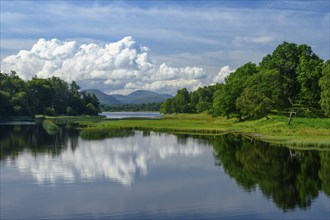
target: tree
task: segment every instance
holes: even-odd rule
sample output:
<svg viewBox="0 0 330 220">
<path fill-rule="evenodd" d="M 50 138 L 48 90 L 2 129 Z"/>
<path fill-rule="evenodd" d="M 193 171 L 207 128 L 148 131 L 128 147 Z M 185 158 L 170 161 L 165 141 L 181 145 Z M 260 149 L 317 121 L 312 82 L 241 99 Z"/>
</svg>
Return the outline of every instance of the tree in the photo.
<svg viewBox="0 0 330 220">
<path fill-rule="evenodd" d="M 164 114 L 172 114 L 173 112 L 173 108 L 172 103 L 173 99 L 168 99 L 163 103 L 162 103 L 160 108 L 160 112 Z"/>
<path fill-rule="evenodd" d="M 319 109 L 320 95 L 320 91 L 319 80 L 322 75 L 322 60 L 315 56 L 309 56 L 301 55 L 299 64 L 297 67 L 296 72 L 298 81 L 300 86 L 300 90 L 298 96 L 300 104 L 306 107 L 310 110 L 313 108 L 315 109 Z"/>
<path fill-rule="evenodd" d="M 256 64 L 249 62 L 236 70 L 236 71 L 230 74 L 225 80 L 225 84 L 221 88 L 221 89 L 216 91 L 214 95 L 213 105 L 214 113 L 216 116 L 220 115 L 228 117 L 233 116 L 240 118 L 242 113 L 236 107 L 236 99 L 240 96 L 243 91 L 245 87 L 245 83 L 248 78 L 254 74 L 258 72 Z"/>
<path fill-rule="evenodd" d="M 279 71 L 281 75 L 283 75 L 287 81 L 285 90 L 287 93 L 287 99 L 292 101 L 298 99 L 299 87 L 299 83 L 298 83 L 295 71 L 299 63 L 300 55 L 301 53 L 299 48 L 296 44 L 292 43 L 284 42 L 275 49 L 271 55 L 268 55 L 261 61 L 260 66 L 263 69 L 275 69 Z"/>
<path fill-rule="evenodd" d="M 236 106 L 240 111 L 242 116 L 248 116 L 254 119 L 265 117 L 269 114 L 272 109 L 281 109 L 283 106 L 283 92 L 284 82 L 282 75 L 276 70 L 270 70 L 266 71 L 263 71 L 250 77 L 247 81 L 245 85 L 245 89 L 241 95 L 236 101 Z"/>
<path fill-rule="evenodd" d="M 189 105 L 190 100 L 189 99 L 189 93 L 187 89 L 185 88 L 178 90 L 176 95 L 173 99 L 172 105 L 173 109 L 173 112 L 178 113 L 186 113 L 190 112 Z"/>
<path fill-rule="evenodd" d="M 319 81 L 320 91 L 320 102 L 321 108 L 324 113 L 325 116 L 330 117 L 330 60 L 328 60 L 323 64 L 322 73 L 322 79 L 321 77 Z"/>
<path fill-rule="evenodd" d="M 321 61 L 316 54 L 314 54 L 310 46 L 303 44 L 298 46 L 298 45 L 293 43 L 283 42 L 274 50 L 272 54 L 264 57 L 260 64 L 260 69 L 266 69 L 270 70 L 274 69 L 279 71 L 286 81 L 284 90 L 286 95 L 287 103 L 286 101 L 287 107 L 291 107 L 299 101 L 306 105 L 315 105 L 315 103 L 311 94 L 312 93 L 317 96 L 318 93 L 317 82 L 320 75 L 320 71 L 317 67 Z M 317 97 L 313 97 L 316 98 L 317 103 Z"/>
<path fill-rule="evenodd" d="M 73 96 L 78 96 L 79 94 L 79 89 L 80 89 L 79 85 L 77 85 L 75 81 L 71 81 L 73 82 L 70 84 L 70 91 Z"/>
<path fill-rule="evenodd" d="M 19 115 L 23 116 L 24 115 L 28 115 L 29 113 L 28 100 L 28 96 L 26 92 L 25 91 L 21 91 L 16 93 L 15 93 L 12 98 L 11 101 L 14 113 L 13 111 L 14 116 L 15 115 Z"/>
<path fill-rule="evenodd" d="M 29 100 L 28 100 L 30 108 L 32 115 L 39 114 L 47 114 L 47 108 L 53 107 L 52 106 L 52 97 L 54 96 L 54 92 L 51 84 L 48 80 L 44 79 L 36 78 L 32 78 L 31 80 L 26 83 L 27 84 L 27 88 Z"/>
<path fill-rule="evenodd" d="M 9 116 L 11 113 L 12 115 L 12 107 L 10 101 L 10 97 L 8 93 L 9 92 L 7 92 L 0 90 L 0 107 L 1 105 L 0 112 L 0 117 Z"/>
<path fill-rule="evenodd" d="M 54 77 L 49 78 L 48 80 L 50 83 L 52 87 L 53 91 L 53 95 L 51 98 L 52 103 L 51 105 L 55 112 L 55 114 L 65 114 L 66 112 L 66 106 L 68 105 L 70 93 L 68 86 L 68 83 L 61 79 L 53 76 Z"/>
<path fill-rule="evenodd" d="M 100 104 L 98 99 L 97 98 L 94 93 L 92 94 L 88 93 L 87 95 L 85 92 L 82 92 L 82 100 L 84 104 L 85 108 L 84 112 L 82 113 L 85 113 L 89 115 L 97 115 L 100 111 L 99 104 Z"/>
</svg>

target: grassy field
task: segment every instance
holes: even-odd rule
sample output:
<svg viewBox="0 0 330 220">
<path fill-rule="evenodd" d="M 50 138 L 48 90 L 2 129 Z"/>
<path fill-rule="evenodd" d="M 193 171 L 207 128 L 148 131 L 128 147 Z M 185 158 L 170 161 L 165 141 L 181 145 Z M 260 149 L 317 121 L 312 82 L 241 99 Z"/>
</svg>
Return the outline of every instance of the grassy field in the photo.
<svg viewBox="0 0 330 220">
<path fill-rule="evenodd" d="M 253 121 L 237 122 L 233 119 L 228 119 L 221 117 L 214 118 L 206 114 L 177 114 L 175 115 L 167 115 L 162 119 L 133 119 L 111 120 L 101 119 L 87 120 L 81 119 L 78 123 L 87 127 L 82 130 L 85 134 L 89 132 L 105 132 L 109 130 L 121 128 L 130 129 L 141 129 L 166 132 L 192 134 L 219 135 L 229 133 L 238 133 L 250 137 L 255 138 L 274 143 L 280 143 L 300 147 L 309 147 L 314 146 L 330 148 L 330 118 L 294 118 L 291 125 L 287 124 L 288 118 L 283 116 L 270 116 L 269 119 L 261 119 Z"/>
</svg>

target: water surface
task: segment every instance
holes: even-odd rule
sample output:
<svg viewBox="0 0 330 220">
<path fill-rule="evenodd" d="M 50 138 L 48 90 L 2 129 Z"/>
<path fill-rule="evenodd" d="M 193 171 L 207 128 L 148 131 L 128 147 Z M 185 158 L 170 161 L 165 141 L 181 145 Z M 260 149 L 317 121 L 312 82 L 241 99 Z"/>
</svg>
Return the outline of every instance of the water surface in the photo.
<svg viewBox="0 0 330 220">
<path fill-rule="evenodd" d="M 106 116 L 106 118 L 115 119 L 132 118 L 161 118 L 162 116 L 163 115 L 158 112 L 102 112 L 100 115 Z"/>
<path fill-rule="evenodd" d="M 124 131 L 116 137 L 97 140 L 86 140 L 81 138 L 77 130 L 69 130 L 62 128 L 56 135 L 49 135 L 38 125 L 14 125 L 0 125 L 1 161 L 0 165 L 1 177 L 1 206 L 0 219 L 123 219 L 252 219 L 328 219 L 330 208 L 329 200 L 330 190 L 329 180 L 330 166 L 330 155 L 328 151 L 299 151 L 281 147 L 270 146 L 266 143 L 231 135 L 216 137 L 205 137 L 137 131 Z"/>
</svg>

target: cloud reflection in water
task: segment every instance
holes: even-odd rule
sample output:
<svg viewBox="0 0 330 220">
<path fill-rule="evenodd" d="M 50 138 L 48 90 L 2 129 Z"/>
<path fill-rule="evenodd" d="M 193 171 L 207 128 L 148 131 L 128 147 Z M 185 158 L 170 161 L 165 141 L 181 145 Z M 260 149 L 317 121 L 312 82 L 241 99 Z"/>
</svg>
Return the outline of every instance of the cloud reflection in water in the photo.
<svg viewBox="0 0 330 220">
<path fill-rule="evenodd" d="M 150 133 L 150 136 L 144 136 L 142 132 L 136 132 L 134 136 L 122 138 L 115 138 L 89 141 L 78 138 L 78 147 L 72 151 L 69 140 L 67 148 L 58 155 L 54 155 L 42 153 L 36 155 L 27 150 L 22 153 L 13 161 L 10 159 L 7 160 L 8 163 L 14 163 L 22 173 L 31 173 L 38 183 L 44 183 L 49 182 L 53 184 L 60 180 L 67 182 L 74 182 L 78 180 L 93 180 L 101 178 L 117 181 L 124 185 L 129 186 L 134 182 L 134 177 L 138 174 L 143 175 L 147 175 L 149 165 L 160 160 L 166 160 L 175 157 L 195 157 L 201 155 L 205 150 L 200 143 L 200 140 L 188 138 L 181 141 L 174 135 Z"/>
</svg>

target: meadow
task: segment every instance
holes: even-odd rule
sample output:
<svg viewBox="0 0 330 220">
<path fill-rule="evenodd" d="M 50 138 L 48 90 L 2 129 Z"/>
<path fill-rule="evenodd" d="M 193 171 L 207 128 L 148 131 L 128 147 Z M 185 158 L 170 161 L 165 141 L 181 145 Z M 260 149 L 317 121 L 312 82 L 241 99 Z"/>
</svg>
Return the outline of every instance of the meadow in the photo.
<svg viewBox="0 0 330 220">
<path fill-rule="evenodd" d="M 240 134 L 252 138 L 278 144 L 284 144 L 297 147 L 313 147 L 330 148 L 330 118 L 301 118 L 297 117 L 293 119 L 292 123 L 288 126 L 288 118 L 284 116 L 270 115 L 268 119 L 264 118 L 251 121 L 238 122 L 234 119 L 229 119 L 222 117 L 213 117 L 206 114 L 173 114 L 166 115 L 161 119 L 128 119 L 112 120 L 92 117 L 88 118 L 83 117 L 77 118 L 71 117 L 71 120 L 81 126 L 81 134 L 93 136 L 102 133 L 102 136 L 106 136 L 107 132 L 111 132 L 115 129 L 126 129 L 149 130 L 161 132 L 208 135 L 221 135 L 229 133 Z"/>
</svg>

